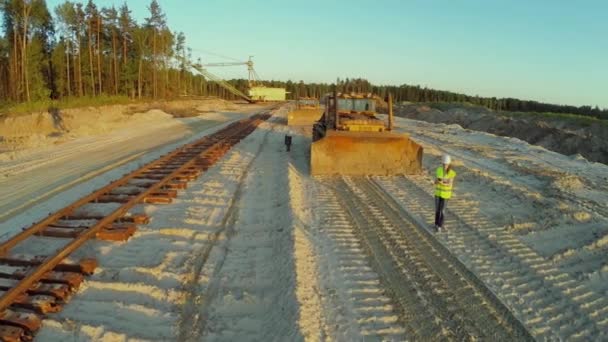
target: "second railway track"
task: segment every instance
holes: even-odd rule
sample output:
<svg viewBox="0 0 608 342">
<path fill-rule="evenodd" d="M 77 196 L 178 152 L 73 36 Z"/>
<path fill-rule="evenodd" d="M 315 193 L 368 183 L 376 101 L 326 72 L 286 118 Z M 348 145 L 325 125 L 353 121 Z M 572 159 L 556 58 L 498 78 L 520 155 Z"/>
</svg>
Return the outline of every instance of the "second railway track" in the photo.
<svg viewBox="0 0 608 342">
<path fill-rule="evenodd" d="M 116 240 L 125 241 L 134 233 L 138 224 L 148 223 L 147 215 L 132 212 L 133 207 L 141 203 L 169 204 L 177 196 L 178 190 L 186 188 L 188 182 L 193 180 L 215 163 L 235 145 L 255 130 L 258 125 L 272 116 L 268 111 L 233 123 L 213 134 L 181 147 L 107 185 L 67 206 L 21 232 L 0 245 L 0 341 L 30 341 L 40 328 L 43 317 L 47 314 L 59 311 L 83 281 L 85 276 L 93 273 L 97 264 L 94 258 L 73 259 L 69 256 L 91 239 Z"/>
<path fill-rule="evenodd" d="M 320 185 L 331 189 L 339 205 L 331 209 L 337 217 L 342 212 L 347 212 L 350 223 L 370 256 L 370 263 L 379 275 L 390 296 L 396 304 L 408 337 L 414 340 L 534 340 L 528 331 L 480 280 L 469 271 L 424 228 L 419 226 L 406 212 L 371 179 L 363 177 L 323 177 Z"/>
</svg>

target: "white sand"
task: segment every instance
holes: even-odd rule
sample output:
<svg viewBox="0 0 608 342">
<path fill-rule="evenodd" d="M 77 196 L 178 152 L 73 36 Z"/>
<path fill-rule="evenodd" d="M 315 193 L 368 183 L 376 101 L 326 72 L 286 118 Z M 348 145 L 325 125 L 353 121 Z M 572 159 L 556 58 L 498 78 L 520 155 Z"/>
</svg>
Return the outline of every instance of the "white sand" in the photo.
<svg viewBox="0 0 608 342">
<path fill-rule="evenodd" d="M 608 332 L 608 275 L 606 267 L 608 256 L 605 238 L 608 232 L 608 186 L 606 182 L 608 166 L 567 157 L 521 141 L 463 129 L 456 125 L 431 124 L 398 118 L 397 124 L 425 146 L 424 164 L 427 175 L 411 179 L 429 194 L 426 199 L 418 199 L 405 184 L 389 177 L 381 180 L 386 189 L 428 225 L 432 224 L 432 171 L 440 162 L 440 154 L 447 152 L 453 156 L 457 173 L 455 196 L 447 205 L 461 221 L 449 216 L 447 226 L 454 229 L 452 233 L 440 235 L 440 239 L 468 266 L 483 279 L 532 331 L 539 339 L 598 338 L 600 332 Z M 477 232 L 478 236 L 471 236 L 460 224 L 466 224 Z"/>
<path fill-rule="evenodd" d="M 519 239 L 544 257 L 552 261 L 583 282 L 591 281 L 595 290 L 608 295 L 608 282 L 601 284 L 594 280 L 598 277 L 608 277 L 602 267 L 608 263 L 608 246 L 601 242 L 608 234 L 608 165 L 590 162 L 580 158 L 571 158 L 516 139 L 500 137 L 486 133 L 464 130 L 456 125 L 430 124 L 422 122 L 397 118 L 397 124 L 425 146 L 425 168 L 434 168 L 439 161 L 439 155 L 444 152 L 452 154 L 456 161 L 456 170 L 460 172 L 457 188 L 458 199 L 467 200 L 471 208 L 479 211 L 490 218 L 497 227 L 503 227 L 516 235 Z"/>
<path fill-rule="evenodd" d="M 38 339 L 42 341 L 204 340 L 221 341 L 246 340 L 328 340 L 399 339 L 404 333 L 375 272 L 367 264 L 365 252 L 342 216 L 325 211 L 336 201 L 308 175 L 308 132 L 283 126 L 285 111 L 280 111 L 183 192 L 174 204 L 166 206 L 145 205 L 139 208 L 152 216 L 152 223 L 142 227 L 128 243 L 91 242 L 74 256 L 96 256 L 102 269 L 87 280 L 78 294 L 62 312 L 47 319 Z M 432 212 L 430 173 L 445 150 L 453 155 L 457 172 L 455 197 L 447 206 L 459 219 L 447 217 L 451 232 L 437 237 L 491 288 L 540 339 L 594 339 L 608 329 L 607 205 L 608 201 L 607 166 L 567 157 L 512 139 L 464 130 L 457 126 L 431 124 L 397 118 L 397 125 L 424 145 L 426 175 L 411 178 L 418 192 L 397 178 L 376 178 L 401 204 L 423 222 L 430 223 Z M 97 178 L 61 195 L 64 200 L 88 192 Z M 295 142 L 290 153 L 284 152 L 283 135 L 292 134 Z M 27 222 L 23 215 L 13 218 L 13 223 Z M 39 205 L 34 216 L 44 212 L 45 205 Z M 63 202 L 56 200 L 45 206 L 57 206 Z"/>
</svg>

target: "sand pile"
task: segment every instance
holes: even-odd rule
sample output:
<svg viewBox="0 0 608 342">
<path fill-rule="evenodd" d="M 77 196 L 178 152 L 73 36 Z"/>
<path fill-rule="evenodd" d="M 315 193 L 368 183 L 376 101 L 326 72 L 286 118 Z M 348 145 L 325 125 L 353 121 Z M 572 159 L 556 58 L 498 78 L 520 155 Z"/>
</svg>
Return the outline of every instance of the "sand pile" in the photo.
<svg viewBox="0 0 608 342">
<path fill-rule="evenodd" d="M 186 100 L 127 105 L 119 105 L 70 109 L 63 110 L 53 109 L 43 112 L 14 116 L 0 117 L 0 152 L 7 152 L 61 143 L 80 137 L 93 136 L 108 133 L 115 130 L 135 125 L 158 125 L 167 124 L 177 117 L 190 117 L 213 111 L 228 111 L 236 109 L 238 105 L 218 99 L 208 100 Z"/>
</svg>

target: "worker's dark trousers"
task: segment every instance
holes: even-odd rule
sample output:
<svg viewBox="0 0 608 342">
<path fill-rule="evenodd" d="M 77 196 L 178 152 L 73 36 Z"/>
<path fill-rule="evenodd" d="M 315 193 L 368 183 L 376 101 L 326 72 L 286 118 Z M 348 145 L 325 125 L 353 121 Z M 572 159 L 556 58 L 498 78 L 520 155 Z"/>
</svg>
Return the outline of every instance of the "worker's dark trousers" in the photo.
<svg viewBox="0 0 608 342">
<path fill-rule="evenodd" d="M 443 228 L 444 216 L 447 204 L 447 200 L 443 198 L 436 196 L 435 199 L 435 225 Z"/>
</svg>

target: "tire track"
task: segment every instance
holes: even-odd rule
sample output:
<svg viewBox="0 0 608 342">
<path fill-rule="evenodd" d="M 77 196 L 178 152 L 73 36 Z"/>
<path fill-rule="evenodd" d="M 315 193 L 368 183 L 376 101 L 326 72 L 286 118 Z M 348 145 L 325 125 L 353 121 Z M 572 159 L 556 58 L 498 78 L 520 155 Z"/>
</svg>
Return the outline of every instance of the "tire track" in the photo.
<svg viewBox="0 0 608 342">
<path fill-rule="evenodd" d="M 372 253 L 379 264 L 384 264 L 383 278 L 392 293 L 393 297 L 401 306 L 406 324 L 411 328 L 415 340 L 443 339 L 452 340 L 470 340 L 487 339 L 502 340 L 515 338 L 521 340 L 531 339 L 526 330 L 495 297 L 446 250 L 435 242 L 434 238 L 401 213 L 398 205 L 379 188 L 368 179 L 359 177 L 342 179 L 333 186 L 341 194 L 340 198 L 348 209 L 361 232 L 365 235 Z M 392 264 L 394 268 L 386 267 L 388 259 Z M 436 326 L 428 325 L 429 320 L 436 322 Z"/>
<path fill-rule="evenodd" d="M 448 234 L 441 234 L 440 239 L 452 251 L 487 284 L 492 287 L 504 302 L 515 311 L 522 322 L 528 327 L 536 339 L 555 339 L 584 340 L 606 338 L 606 331 L 608 327 L 608 300 L 585 286 L 578 283 L 567 274 L 560 271 L 509 232 L 492 224 L 488 219 L 477 213 L 471 211 L 470 204 L 455 199 L 450 202 L 447 216 Z M 402 177 L 397 180 L 379 177 L 378 182 L 386 191 L 392 194 L 395 200 L 409 212 L 428 213 L 421 218 L 425 222 L 432 222 L 432 194 L 422 188 L 426 183 L 423 177 Z"/>
</svg>

